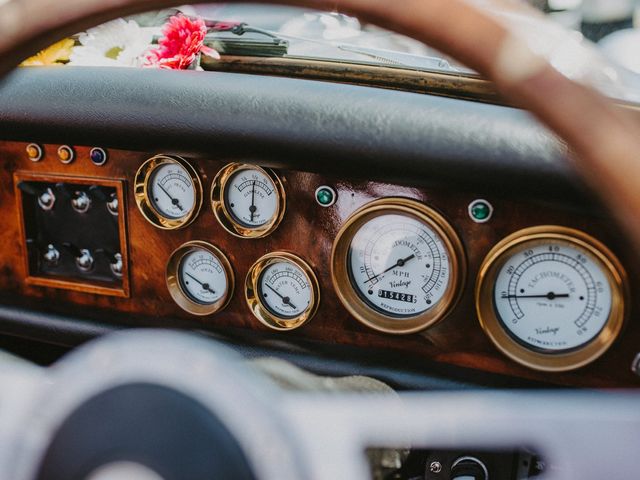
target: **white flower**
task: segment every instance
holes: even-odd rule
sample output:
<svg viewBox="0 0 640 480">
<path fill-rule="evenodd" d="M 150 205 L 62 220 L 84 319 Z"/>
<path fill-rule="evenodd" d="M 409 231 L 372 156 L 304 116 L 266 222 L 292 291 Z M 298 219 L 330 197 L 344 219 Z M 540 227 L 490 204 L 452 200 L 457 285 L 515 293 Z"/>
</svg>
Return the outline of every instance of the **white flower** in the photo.
<svg viewBox="0 0 640 480">
<path fill-rule="evenodd" d="M 80 46 L 75 47 L 70 57 L 69 65 L 94 66 L 121 66 L 136 67 L 141 65 L 144 52 L 151 47 L 153 36 L 153 29 L 143 29 L 133 19 L 127 22 L 123 19 L 118 19 L 90 29 L 79 37 Z"/>
</svg>

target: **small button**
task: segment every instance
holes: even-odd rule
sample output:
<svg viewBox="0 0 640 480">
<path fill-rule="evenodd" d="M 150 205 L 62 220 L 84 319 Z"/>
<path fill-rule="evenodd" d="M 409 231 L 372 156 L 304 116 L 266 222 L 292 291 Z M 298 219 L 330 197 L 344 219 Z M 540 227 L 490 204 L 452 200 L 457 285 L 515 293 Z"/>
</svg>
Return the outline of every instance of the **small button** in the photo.
<svg viewBox="0 0 640 480">
<path fill-rule="evenodd" d="M 65 145 L 59 147 L 57 152 L 59 160 L 64 164 L 68 164 L 73 162 L 75 158 L 75 152 L 72 147 Z"/>
<path fill-rule="evenodd" d="M 37 162 L 41 160 L 43 156 L 43 150 L 41 146 L 37 144 L 33 143 L 31 143 L 26 147 L 26 151 L 29 159 L 33 162 Z"/>
<path fill-rule="evenodd" d="M 90 159 L 95 165 L 100 166 L 104 165 L 107 162 L 108 156 L 105 150 L 99 147 L 93 147 L 90 152 Z"/>
</svg>

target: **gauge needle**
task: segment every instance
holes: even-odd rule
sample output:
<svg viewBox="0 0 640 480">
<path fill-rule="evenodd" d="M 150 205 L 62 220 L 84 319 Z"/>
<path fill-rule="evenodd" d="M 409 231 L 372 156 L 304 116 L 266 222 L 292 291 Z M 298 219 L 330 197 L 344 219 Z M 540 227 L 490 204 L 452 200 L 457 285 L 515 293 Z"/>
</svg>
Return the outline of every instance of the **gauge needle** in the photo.
<svg viewBox="0 0 640 480">
<path fill-rule="evenodd" d="M 386 273 L 395 268 L 404 266 L 407 262 L 415 258 L 415 254 L 413 254 L 403 259 L 399 259 L 396 263 L 382 272 L 373 276 L 365 281 L 365 283 L 371 282 L 373 280 Z"/>
<path fill-rule="evenodd" d="M 526 298 L 545 298 L 549 300 L 553 300 L 557 298 L 569 298 L 569 294 L 557 294 L 553 292 L 548 292 L 550 293 L 539 295 L 502 295 L 501 298 L 506 299 L 515 298 L 513 299 Z"/>
<path fill-rule="evenodd" d="M 190 274 L 186 272 L 184 273 L 193 280 L 195 281 L 202 286 L 203 289 L 208 291 L 213 294 L 215 294 L 215 290 L 214 292 L 210 287 L 208 283 L 206 283 L 202 282 Z"/>
<path fill-rule="evenodd" d="M 272 287 L 268 284 L 265 285 L 271 290 L 279 297 L 280 297 L 285 305 L 288 305 L 295 310 L 297 307 L 291 303 L 289 297 L 287 297 L 283 296 Z"/>
<path fill-rule="evenodd" d="M 254 215 L 255 211 L 256 213 L 255 198 L 255 189 L 256 181 L 254 180 L 253 182 L 252 189 L 251 206 L 249 207 L 250 215 L 250 219 L 253 223 Z"/>
<path fill-rule="evenodd" d="M 170 198 L 173 205 L 177 206 L 179 210 L 183 211 L 183 209 L 181 205 L 180 204 L 178 199 L 172 197 L 169 193 L 162 185 L 158 183 L 158 185 L 163 192 Z"/>
</svg>

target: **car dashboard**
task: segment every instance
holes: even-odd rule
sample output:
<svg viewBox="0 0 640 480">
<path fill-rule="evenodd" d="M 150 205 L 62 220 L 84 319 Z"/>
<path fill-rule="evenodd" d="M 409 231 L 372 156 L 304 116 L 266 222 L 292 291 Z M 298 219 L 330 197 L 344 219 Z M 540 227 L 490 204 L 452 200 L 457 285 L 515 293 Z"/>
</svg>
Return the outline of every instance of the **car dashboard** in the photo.
<svg viewBox="0 0 640 480">
<path fill-rule="evenodd" d="M 628 291 L 638 277 L 634 255 L 611 220 L 572 175 L 563 146 L 525 114 L 511 108 L 367 87 L 226 73 L 207 74 L 116 70 L 67 68 L 52 72 L 35 69 L 14 73 L 0 90 L 6 104 L 0 116 L 3 131 L 0 205 L 5 221 L 0 237 L 5 252 L 0 262 L 3 308 L 0 329 L 7 334 L 70 346 L 107 330 L 136 327 L 160 327 L 267 340 L 271 346 L 302 345 L 311 352 L 338 347 L 425 372 L 455 371 L 476 380 L 486 374 L 508 379 L 508 385 L 538 385 L 594 388 L 637 387 L 634 365 L 639 327 L 632 321 L 637 302 Z"/>
</svg>

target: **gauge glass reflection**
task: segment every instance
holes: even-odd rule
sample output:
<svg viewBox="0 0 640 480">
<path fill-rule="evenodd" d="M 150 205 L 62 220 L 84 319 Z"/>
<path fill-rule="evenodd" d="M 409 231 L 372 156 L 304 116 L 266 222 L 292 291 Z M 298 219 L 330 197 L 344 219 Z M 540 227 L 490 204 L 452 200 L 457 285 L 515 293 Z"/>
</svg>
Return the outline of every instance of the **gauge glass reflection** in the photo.
<svg viewBox="0 0 640 480">
<path fill-rule="evenodd" d="M 277 216 L 279 202 L 277 190 L 272 180 L 263 172 L 257 169 L 242 169 L 231 176 L 226 187 L 224 200 L 228 210 L 236 221 L 245 227 L 252 228 L 260 227 L 272 221 Z"/>
<path fill-rule="evenodd" d="M 213 253 L 201 248 L 196 248 L 184 256 L 179 266 L 179 279 L 181 287 L 190 300 L 201 305 L 212 305 L 226 295 L 228 288 L 228 279 L 224 268 L 220 261 Z"/>
<path fill-rule="evenodd" d="M 415 218 L 399 214 L 382 214 L 364 223 L 354 235 L 349 249 L 348 268 L 353 287 L 366 304 L 385 315 L 401 319 L 416 316 L 434 307 L 445 295 L 450 279 L 450 263 L 448 251 L 440 235 L 431 227 Z"/>
<path fill-rule="evenodd" d="M 312 300 L 312 289 L 308 277 L 298 266 L 285 260 L 270 264 L 262 273 L 259 280 L 259 293 L 262 303 L 271 313 L 280 318 L 286 319 L 295 318 L 303 314 L 310 307 Z"/>
<path fill-rule="evenodd" d="M 185 217 L 195 208 L 196 202 L 196 190 L 189 172 L 181 165 L 177 163 L 166 163 L 159 166 L 152 174 L 149 181 L 149 187 L 151 203 L 156 211 L 163 216 L 170 219 L 179 219 Z"/>
</svg>

